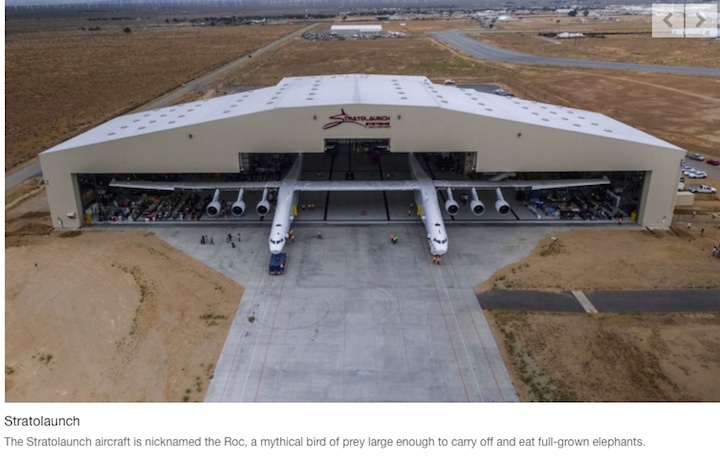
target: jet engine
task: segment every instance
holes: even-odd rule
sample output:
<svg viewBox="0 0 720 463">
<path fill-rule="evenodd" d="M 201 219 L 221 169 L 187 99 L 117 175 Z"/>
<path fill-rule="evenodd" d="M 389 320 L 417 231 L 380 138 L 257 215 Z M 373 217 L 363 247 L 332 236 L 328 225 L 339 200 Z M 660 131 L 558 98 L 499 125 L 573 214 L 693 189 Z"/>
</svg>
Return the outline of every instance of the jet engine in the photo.
<svg viewBox="0 0 720 463">
<path fill-rule="evenodd" d="M 243 199 L 244 190 L 242 188 L 239 192 L 238 197 L 235 203 L 231 207 L 231 211 L 234 216 L 238 217 L 243 215 L 246 209 L 245 203 Z"/>
<path fill-rule="evenodd" d="M 216 189 L 212 200 L 206 208 L 206 212 L 209 216 L 214 217 L 219 214 L 221 209 L 221 205 L 219 199 L 220 194 L 220 190 Z"/>
<path fill-rule="evenodd" d="M 485 210 L 485 206 L 483 202 L 478 199 L 477 193 L 474 187 L 471 191 L 472 197 L 473 198 L 470 205 L 472 211 L 476 216 L 480 216 L 484 214 Z"/>
<path fill-rule="evenodd" d="M 500 188 L 496 188 L 497 202 L 496 200 L 495 207 L 499 214 L 504 215 L 508 214 L 510 211 L 510 204 L 505 201 Z"/>
<path fill-rule="evenodd" d="M 459 206 L 457 202 L 453 199 L 452 193 L 450 188 L 447 188 L 448 199 L 446 200 L 445 204 L 445 208 L 448 213 L 452 216 L 455 216 L 459 211 Z"/>
<path fill-rule="evenodd" d="M 263 216 L 267 215 L 270 210 L 270 204 L 268 200 L 267 201 L 268 191 L 269 190 L 265 189 L 263 191 L 263 195 L 261 201 L 257 204 L 256 209 L 257 214 L 261 216 Z"/>
</svg>

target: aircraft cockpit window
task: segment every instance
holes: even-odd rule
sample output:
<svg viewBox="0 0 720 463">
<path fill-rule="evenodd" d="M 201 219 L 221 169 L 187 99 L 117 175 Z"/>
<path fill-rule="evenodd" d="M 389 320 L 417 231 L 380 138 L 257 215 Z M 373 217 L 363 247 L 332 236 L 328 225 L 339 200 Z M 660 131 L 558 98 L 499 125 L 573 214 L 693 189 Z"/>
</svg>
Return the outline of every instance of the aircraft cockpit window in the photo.
<svg viewBox="0 0 720 463">
<path fill-rule="evenodd" d="M 273 244 L 280 244 L 284 242 L 284 238 L 281 238 L 277 240 L 270 239 L 270 243 Z"/>
<path fill-rule="evenodd" d="M 440 224 L 438 223 L 435 224 L 436 227 L 440 227 Z"/>
</svg>

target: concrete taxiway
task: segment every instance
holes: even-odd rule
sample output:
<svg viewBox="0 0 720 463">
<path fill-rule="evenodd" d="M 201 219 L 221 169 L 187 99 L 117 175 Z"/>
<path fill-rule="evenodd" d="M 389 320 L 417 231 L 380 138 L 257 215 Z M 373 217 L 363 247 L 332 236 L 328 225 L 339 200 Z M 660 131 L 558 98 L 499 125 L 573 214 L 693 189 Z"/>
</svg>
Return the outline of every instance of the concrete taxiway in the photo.
<svg viewBox="0 0 720 463">
<path fill-rule="evenodd" d="M 454 225 L 448 228 L 450 250 L 439 266 L 432 264 L 422 224 L 391 224 L 323 227 L 324 239 L 316 239 L 317 228 L 308 224 L 295 227 L 296 243 L 286 245 L 287 269 L 284 276 L 270 276 L 268 270 L 267 226 L 166 227 L 154 230 L 162 239 L 246 287 L 220 357 L 205 400 L 211 402 L 275 401 L 286 402 L 394 402 L 517 401 L 516 394 L 472 287 L 499 269 L 526 256 L 550 227 L 477 227 Z M 229 233 L 241 233 L 242 241 L 233 248 L 222 239 Z M 216 245 L 199 245 L 200 234 L 214 235 Z M 388 235 L 399 234 L 399 244 L 392 245 Z"/>
</svg>

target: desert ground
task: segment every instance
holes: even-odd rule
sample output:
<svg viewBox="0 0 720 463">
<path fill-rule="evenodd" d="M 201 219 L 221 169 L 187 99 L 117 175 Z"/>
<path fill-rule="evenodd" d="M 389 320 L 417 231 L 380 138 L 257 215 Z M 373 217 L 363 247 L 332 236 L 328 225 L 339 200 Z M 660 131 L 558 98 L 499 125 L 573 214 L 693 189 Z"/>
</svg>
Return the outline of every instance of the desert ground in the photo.
<svg viewBox="0 0 720 463">
<path fill-rule="evenodd" d="M 6 213 L 5 385 L 6 401 L 37 402 L 131 402 L 140 401 L 157 402 L 202 401 L 243 291 L 242 287 L 173 248 L 147 231 L 92 231 L 52 233 L 45 195 L 42 189 Z"/>
<path fill-rule="evenodd" d="M 71 234 L 52 233 L 44 190 L 34 179 L 6 193 L 6 401 L 201 401 L 242 293 L 242 287 L 173 249 L 148 232 L 84 230 Z M 305 23 L 252 27 L 169 27 L 133 26 L 128 35 L 119 24 L 101 24 L 102 31 L 78 30 L 90 24 L 68 21 L 52 27 L 6 21 L 6 170 L 32 159 L 38 152 L 107 119 L 138 106 L 199 75 L 302 27 Z M 349 72 L 419 74 L 441 81 L 498 83 L 524 97 L 601 112 L 691 150 L 720 157 L 720 83 L 717 79 L 498 64 L 469 58 L 425 36 L 429 30 L 480 28 L 474 21 L 444 20 L 408 21 L 404 28 L 391 24 L 385 28 L 409 33 L 410 38 L 319 43 L 300 39 L 250 63 L 211 89 L 198 89 L 196 99 L 244 86 L 273 85 L 284 76 Z M 717 314 L 627 315 L 569 315 L 488 312 L 488 317 L 522 400 L 634 401 L 639 400 L 720 400 L 719 327 Z M 692 209 L 678 210 L 670 231 L 624 230 L 608 233 L 583 229 L 558 235 L 560 245 L 547 255 L 548 236 L 526 260 L 499 271 L 487 282 L 478 282 L 478 292 L 494 287 L 555 289 L 619 289 L 720 287 L 718 260 L 710 258 L 710 249 L 720 240 L 718 196 L 700 196 Z M 613 21 L 608 30 L 628 30 L 629 26 Z M 696 210 L 691 231 L 684 225 Z M 563 18 L 560 24 L 586 28 Z M 528 31 L 538 25 L 511 26 Z M 113 301 L 111 314 L 106 301 Z"/>
</svg>

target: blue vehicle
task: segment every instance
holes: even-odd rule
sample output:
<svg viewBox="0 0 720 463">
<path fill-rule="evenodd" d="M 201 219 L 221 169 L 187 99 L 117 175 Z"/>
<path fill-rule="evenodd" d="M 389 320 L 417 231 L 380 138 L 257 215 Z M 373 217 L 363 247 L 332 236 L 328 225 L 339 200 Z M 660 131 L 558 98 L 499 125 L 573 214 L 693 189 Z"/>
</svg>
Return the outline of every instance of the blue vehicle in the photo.
<svg viewBox="0 0 720 463">
<path fill-rule="evenodd" d="M 286 253 L 279 253 L 277 254 L 272 254 L 270 259 L 269 270 L 270 275 L 280 275 L 284 274 L 286 261 Z"/>
</svg>

